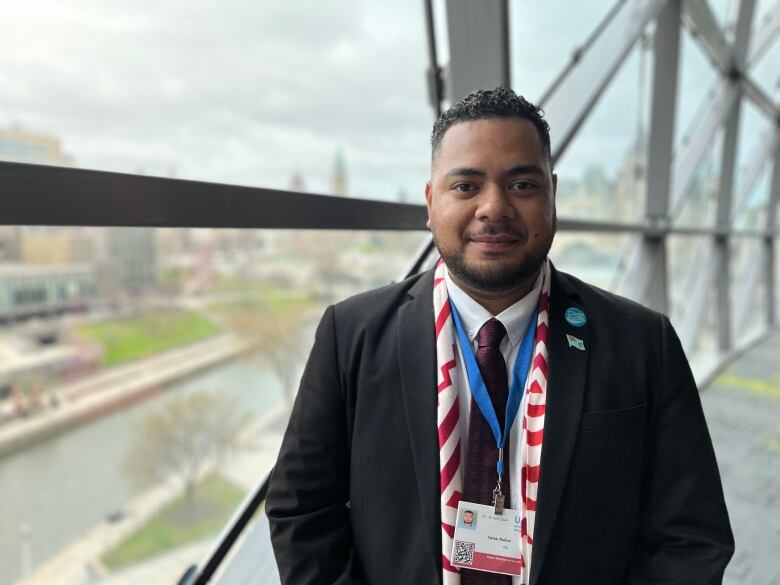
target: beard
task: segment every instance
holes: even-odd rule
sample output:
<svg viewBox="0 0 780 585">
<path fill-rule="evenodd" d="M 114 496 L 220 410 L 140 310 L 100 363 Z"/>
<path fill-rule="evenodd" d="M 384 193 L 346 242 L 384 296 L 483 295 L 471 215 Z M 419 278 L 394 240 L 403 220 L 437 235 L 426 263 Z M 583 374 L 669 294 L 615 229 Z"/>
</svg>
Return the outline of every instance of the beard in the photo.
<svg viewBox="0 0 780 585">
<path fill-rule="evenodd" d="M 467 264 L 465 257 L 464 245 L 456 249 L 441 246 L 433 233 L 434 242 L 449 271 L 461 282 L 474 290 L 495 293 L 499 293 L 511 291 L 536 276 L 548 255 L 554 237 L 556 224 L 554 218 L 552 228 L 544 238 L 536 242 L 522 257 L 519 261 L 512 264 L 504 264 L 500 262 L 488 263 L 483 266 L 474 266 Z"/>
</svg>

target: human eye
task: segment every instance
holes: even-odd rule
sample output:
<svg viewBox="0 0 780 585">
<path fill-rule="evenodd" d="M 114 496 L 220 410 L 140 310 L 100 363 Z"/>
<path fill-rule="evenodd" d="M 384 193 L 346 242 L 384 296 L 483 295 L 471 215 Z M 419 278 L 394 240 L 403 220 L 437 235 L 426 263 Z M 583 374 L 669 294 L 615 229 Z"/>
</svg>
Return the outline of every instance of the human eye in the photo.
<svg viewBox="0 0 780 585">
<path fill-rule="evenodd" d="M 452 187 L 453 190 L 459 193 L 463 194 L 467 194 L 473 192 L 475 188 L 473 184 L 464 182 L 458 182 L 460 183 L 455 183 Z"/>
<path fill-rule="evenodd" d="M 520 191 L 525 191 L 533 189 L 537 186 L 534 182 L 525 180 L 521 181 L 517 181 L 511 184 L 510 187 L 511 190 Z"/>
</svg>

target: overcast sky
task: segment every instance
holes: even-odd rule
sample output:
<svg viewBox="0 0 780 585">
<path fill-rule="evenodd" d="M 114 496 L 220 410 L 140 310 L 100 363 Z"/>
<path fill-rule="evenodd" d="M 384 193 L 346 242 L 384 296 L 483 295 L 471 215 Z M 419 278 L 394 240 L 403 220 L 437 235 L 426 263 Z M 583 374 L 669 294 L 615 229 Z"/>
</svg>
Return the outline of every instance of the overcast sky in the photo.
<svg viewBox="0 0 780 585">
<path fill-rule="evenodd" d="M 57 135 L 78 166 L 103 169 L 252 185 L 287 188 L 294 172 L 302 173 L 308 190 L 327 193 L 336 150 L 344 151 L 351 195 L 394 200 L 403 189 L 410 200 L 420 200 L 429 169 L 429 136 L 433 118 L 425 87 L 427 59 L 422 0 L 404 0 L 392 3 L 375 0 L 284 1 L 182 0 L 120 2 L 116 0 L 28 0 L 4 4 L 0 33 L 0 126 L 16 125 Z M 610 0 L 575 3 L 559 0 L 542 4 L 512 1 L 511 8 L 513 83 L 518 92 L 535 101 L 612 4 Z M 613 173 L 637 133 L 642 52 L 636 48 L 557 171 L 575 179 L 588 164 L 602 164 Z M 715 76 L 693 41 L 684 40 L 680 128 L 689 123 Z M 645 58 L 645 80 L 650 74 L 651 59 Z M 727 3 L 720 0 L 715 4 L 720 15 Z"/>
</svg>

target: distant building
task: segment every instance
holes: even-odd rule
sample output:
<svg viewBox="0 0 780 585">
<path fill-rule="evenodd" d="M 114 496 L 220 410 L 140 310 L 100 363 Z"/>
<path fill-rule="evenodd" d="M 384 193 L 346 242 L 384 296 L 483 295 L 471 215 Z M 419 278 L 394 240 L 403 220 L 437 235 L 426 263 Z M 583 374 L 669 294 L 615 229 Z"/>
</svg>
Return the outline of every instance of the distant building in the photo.
<svg viewBox="0 0 780 585">
<path fill-rule="evenodd" d="M 29 264 L 52 264 L 93 263 L 99 259 L 101 244 L 102 229 L 93 227 L 57 226 L 24 226 L 21 231 L 21 252 L 16 259 Z"/>
<path fill-rule="evenodd" d="M 295 171 L 290 180 L 290 185 L 289 190 L 296 192 L 305 192 L 305 182 L 301 172 Z"/>
<path fill-rule="evenodd" d="M 157 283 L 157 240 L 154 228 L 136 227 L 114 227 L 106 229 L 107 257 L 118 267 L 118 275 L 121 290 L 132 293 L 140 293 L 156 287 Z"/>
<path fill-rule="evenodd" d="M 342 150 L 337 150 L 335 158 L 332 178 L 331 193 L 337 195 L 346 196 L 348 193 L 346 163 Z"/>
<path fill-rule="evenodd" d="M 19 263 L 0 263 L 0 321 L 5 322 L 39 316 L 43 316 L 75 310 L 82 310 L 97 300 L 96 278 L 94 268 L 86 264 L 40 265 L 30 265 Z"/>
<path fill-rule="evenodd" d="M 636 221 L 643 216 L 644 212 L 646 196 L 646 184 L 647 162 L 646 155 L 642 146 L 642 142 L 638 141 L 626 154 L 622 165 L 618 171 L 615 183 L 614 197 L 612 215 L 617 221 L 629 222 Z"/>
<path fill-rule="evenodd" d="M 59 139 L 44 133 L 30 131 L 17 126 L 4 129 L 0 128 L 0 160 L 4 161 L 63 166 L 70 166 L 73 162 L 72 158 L 63 151 Z"/>
<path fill-rule="evenodd" d="M 22 236 L 22 226 L 0 226 L 0 262 L 21 261 Z"/>
<path fill-rule="evenodd" d="M 560 215 L 579 219 L 586 218 L 602 218 L 608 214 L 612 206 L 613 188 L 602 166 L 594 165 L 585 169 L 582 179 L 576 182 L 562 180 L 559 185 L 558 204 L 558 211 Z"/>
</svg>

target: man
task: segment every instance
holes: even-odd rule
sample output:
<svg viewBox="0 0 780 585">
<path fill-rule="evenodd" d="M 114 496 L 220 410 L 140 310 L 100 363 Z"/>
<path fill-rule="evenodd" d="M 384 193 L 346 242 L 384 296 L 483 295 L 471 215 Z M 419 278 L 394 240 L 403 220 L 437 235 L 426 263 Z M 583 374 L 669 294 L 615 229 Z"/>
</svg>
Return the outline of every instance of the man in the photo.
<svg viewBox="0 0 780 585">
<path fill-rule="evenodd" d="M 469 510 L 464 510 L 462 517 L 461 526 L 465 528 L 472 529 L 474 528 L 474 515 L 473 511 Z"/>
<path fill-rule="evenodd" d="M 435 270 L 328 307 L 320 324 L 270 485 L 266 509 L 282 584 L 436 584 L 712 584 L 719 583 L 734 547 L 717 468 L 695 384 L 676 335 L 666 317 L 556 271 L 546 258 L 554 236 L 556 176 L 552 168 L 548 127 L 537 108 L 506 88 L 472 93 L 443 114 L 433 128 L 431 178 L 425 189 L 430 228 L 442 259 Z M 509 508 L 522 526 L 522 541 L 516 545 L 519 576 L 456 568 L 452 549 L 459 503 L 474 509 L 484 505 Z M 414 522 L 397 523 L 402 508 Z"/>
</svg>

